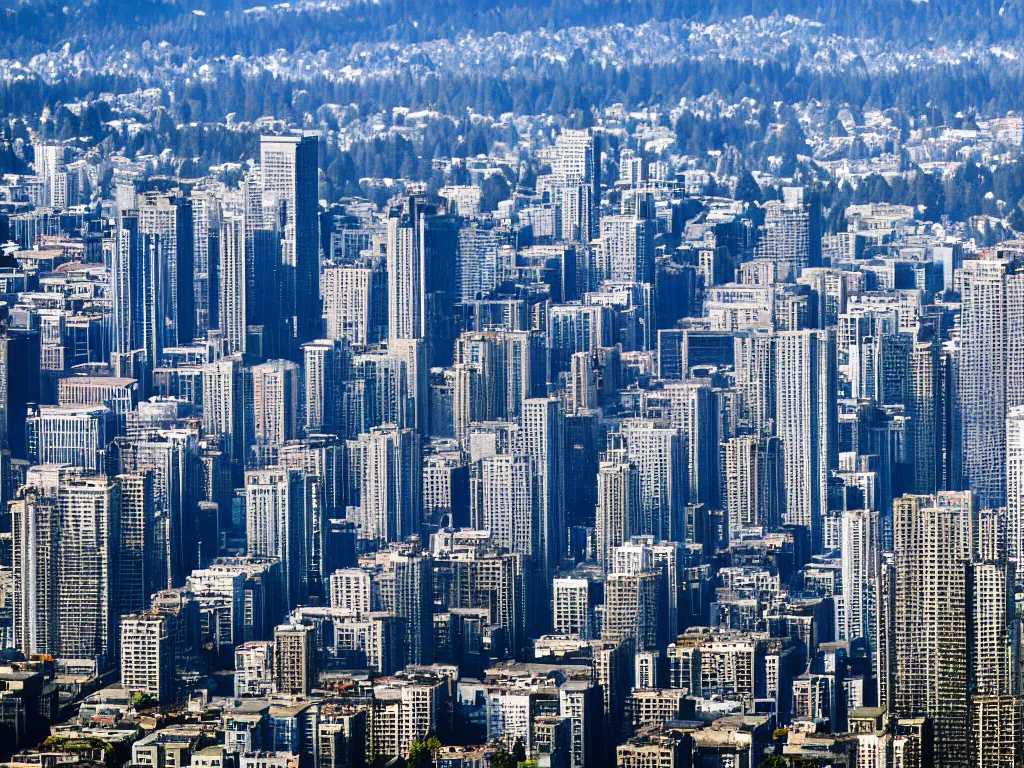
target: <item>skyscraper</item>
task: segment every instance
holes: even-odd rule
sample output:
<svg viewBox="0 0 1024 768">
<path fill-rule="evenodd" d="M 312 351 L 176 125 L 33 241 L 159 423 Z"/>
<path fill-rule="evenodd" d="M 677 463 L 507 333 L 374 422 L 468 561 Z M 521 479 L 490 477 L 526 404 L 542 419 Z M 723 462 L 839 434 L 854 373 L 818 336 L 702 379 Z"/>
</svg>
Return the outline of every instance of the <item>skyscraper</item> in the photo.
<svg viewBox="0 0 1024 768">
<path fill-rule="evenodd" d="M 894 502 L 893 515 L 895 560 L 893 577 L 883 601 L 891 601 L 891 624 L 884 622 L 896 669 L 890 678 L 894 684 L 888 704 L 896 715 L 927 715 L 934 720 L 937 766 L 964 766 L 969 759 L 970 729 L 970 653 L 968 611 L 968 575 L 977 536 L 977 503 L 970 492 L 941 492 L 933 496 L 904 496 Z"/>
<path fill-rule="evenodd" d="M 427 347 L 424 341 L 416 339 L 395 339 L 388 342 L 388 357 L 398 363 L 404 370 L 407 383 L 407 396 L 405 425 L 413 428 L 422 434 L 429 433 L 429 414 L 428 399 L 429 371 L 427 363 Z M 392 420 L 389 416 L 386 420 Z"/>
<path fill-rule="evenodd" d="M 773 529 L 780 525 L 785 501 L 782 489 L 782 454 L 780 440 L 775 437 L 759 437 L 752 435 L 742 435 L 722 442 L 722 486 L 730 540 L 742 538 L 744 529 L 756 528 Z"/>
<path fill-rule="evenodd" d="M 940 488 L 943 475 L 942 466 L 946 426 L 945 411 L 947 407 L 946 398 L 947 393 L 943 375 L 939 343 L 931 329 L 925 329 L 917 335 L 911 354 L 906 411 L 911 421 L 912 436 L 913 492 L 925 494 L 933 493 Z"/>
<path fill-rule="evenodd" d="M 544 395 L 547 375 L 543 335 L 535 332 L 522 331 L 489 331 L 463 334 L 456 340 L 454 358 L 455 386 L 453 396 L 453 423 L 456 437 L 464 443 L 468 438 L 469 425 L 473 422 L 520 418 L 525 400 Z"/>
<path fill-rule="evenodd" d="M 388 339 L 425 339 L 424 313 L 425 289 L 424 281 L 425 259 L 425 213 L 421 211 L 414 198 L 409 201 L 410 210 L 405 219 L 392 217 L 388 223 L 387 248 L 388 315 Z"/>
<path fill-rule="evenodd" d="M 684 441 L 679 430 L 658 424 L 651 420 L 632 419 L 623 423 L 621 433 L 629 460 L 636 466 L 640 487 L 640 513 L 637 518 L 638 528 L 633 531 L 634 535 L 653 535 L 656 540 L 685 541 L 684 509 L 687 495 L 687 473 Z"/>
<path fill-rule="evenodd" d="M 29 404 L 40 402 L 40 334 L 36 331 L 6 329 L 0 336 L 0 449 L 9 450 L 14 458 L 27 458 L 27 447 L 26 420 Z"/>
<path fill-rule="evenodd" d="M 62 484 L 57 493 L 60 543 L 57 565 L 57 585 L 59 597 L 57 609 L 58 628 L 54 654 L 65 658 L 95 660 L 98 670 L 105 670 L 116 664 L 118 643 L 116 592 L 118 561 L 117 527 L 120 504 L 120 489 L 117 483 L 101 478 L 80 478 Z"/>
<path fill-rule="evenodd" d="M 193 229 L 194 273 L 195 336 L 202 339 L 211 328 L 217 328 L 219 321 L 219 249 L 221 208 L 217 194 L 208 190 L 195 190 L 191 196 Z"/>
<path fill-rule="evenodd" d="M 344 382 L 349 372 L 351 357 L 347 341 L 339 339 L 323 339 L 303 345 L 303 357 L 302 378 L 304 390 L 305 416 L 304 427 L 306 434 L 327 433 L 342 436 L 344 432 L 344 412 L 342 401 Z"/>
<path fill-rule="evenodd" d="M 321 337 L 321 317 L 318 218 L 318 141 L 316 136 L 277 136 L 263 135 L 260 142 L 260 164 L 265 205 L 272 209 L 280 222 L 281 250 L 282 303 L 281 312 L 294 354 L 298 352 L 299 344 Z"/>
<path fill-rule="evenodd" d="M 813 195 L 808 202 L 807 195 L 802 188 L 789 187 L 783 190 L 785 199 L 778 201 L 769 201 L 764 205 L 765 217 L 756 251 L 758 258 L 768 259 L 776 263 L 779 278 L 784 280 L 796 278 L 805 267 L 818 265 L 821 250 L 820 213 Z"/>
<path fill-rule="evenodd" d="M 114 436 L 115 421 L 111 412 L 105 406 L 77 407 L 42 406 L 37 412 L 29 416 L 26 422 L 28 441 L 28 458 L 34 464 L 65 464 L 100 472 L 104 467 L 106 448 Z"/>
<path fill-rule="evenodd" d="M 1020 635 L 1019 624 L 1015 616 L 1014 593 L 1015 563 L 1007 560 L 976 560 L 968 569 L 968 602 L 967 606 L 971 684 L 972 696 L 1021 696 L 1020 666 Z"/>
<path fill-rule="evenodd" d="M 196 434 L 188 430 L 167 430 L 150 438 L 115 443 L 120 472 L 133 475 L 150 475 L 152 482 L 152 557 L 146 560 L 148 589 L 154 590 L 180 586 L 189 572 L 197 566 L 197 545 L 200 533 L 197 518 L 197 506 L 200 499 L 202 471 Z M 146 511 L 137 507 L 137 503 L 145 503 L 144 492 L 133 480 L 129 485 L 129 507 L 131 520 L 124 521 L 126 532 L 131 532 L 133 545 L 144 534 Z"/>
<path fill-rule="evenodd" d="M 175 700 L 175 677 L 174 640 L 170 628 L 173 618 L 155 611 L 124 614 L 120 620 L 120 662 L 121 684 L 128 693 L 148 695 L 161 704 L 167 704 Z"/>
<path fill-rule="evenodd" d="M 272 360 L 252 368 L 253 416 L 253 432 L 258 445 L 280 446 L 299 437 L 300 369 L 296 363 L 286 360 Z"/>
<path fill-rule="evenodd" d="M 431 558 L 421 553 L 399 550 L 391 553 L 386 560 L 386 568 L 393 581 L 393 589 L 387 591 L 393 595 L 393 603 L 384 606 L 406 623 L 407 664 L 429 664 L 433 662 L 433 571 Z"/>
<path fill-rule="evenodd" d="M 270 469 L 245 472 L 246 529 L 247 549 L 249 556 L 277 558 L 283 562 L 287 605 L 291 606 L 304 601 L 308 592 L 308 579 L 311 550 L 313 503 L 308 478 L 299 470 Z"/>
<path fill-rule="evenodd" d="M 851 643 L 859 639 L 863 640 L 872 651 L 876 646 L 877 618 L 877 587 L 880 575 L 879 513 L 868 510 L 848 510 L 843 512 L 841 524 L 841 544 L 843 623 L 839 628 L 839 637 Z"/>
<path fill-rule="evenodd" d="M 120 487 L 120 507 L 118 536 L 119 546 L 119 570 L 117 594 L 118 610 L 123 613 L 138 611 L 147 607 L 151 595 L 159 589 L 167 586 L 166 578 L 159 580 L 156 566 L 162 559 L 156 551 L 156 515 L 152 473 L 145 472 L 138 474 L 122 474 L 115 477 Z M 165 537 L 161 536 L 159 540 L 163 544 Z"/>
<path fill-rule="evenodd" d="M 221 220 L 219 242 L 219 280 L 218 327 L 226 342 L 226 353 L 231 354 L 244 354 L 246 349 L 248 286 L 248 265 L 246 255 L 246 243 L 245 220 L 241 215 L 226 212 Z"/>
<path fill-rule="evenodd" d="M 478 500 L 479 510 L 473 514 L 475 527 L 489 531 L 494 543 L 512 552 L 532 556 L 537 555 L 539 518 L 535 513 L 535 505 L 537 501 L 535 487 L 535 462 L 528 456 L 498 455 L 482 458 L 479 463 L 479 487 Z"/>
<path fill-rule="evenodd" d="M 316 681 L 316 641 L 314 627 L 298 624 L 284 624 L 276 627 L 274 631 L 274 686 L 277 693 L 292 696 L 309 696 Z"/>
<path fill-rule="evenodd" d="M 602 627 L 602 637 L 608 639 L 631 640 L 637 649 L 649 649 L 658 647 L 659 601 L 658 588 L 659 574 L 651 571 L 636 573 L 613 573 L 608 576 L 605 585 L 605 609 Z"/>
<path fill-rule="evenodd" d="M 629 541 L 613 550 L 612 561 L 609 566 L 609 573 L 632 574 L 653 573 L 657 575 L 657 619 L 656 623 L 657 645 L 666 646 L 676 635 L 679 629 L 681 586 L 684 550 L 679 542 L 669 541 L 657 542 L 651 535 L 633 536 Z"/>
<path fill-rule="evenodd" d="M 359 436 L 356 447 L 359 464 L 360 510 L 358 524 L 360 538 L 380 542 L 399 542 L 419 531 L 419 518 L 421 503 L 422 471 L 421 440 L 414 430 L 383 426 L 373 428 L 370 432 Z"/>
<path fill-rule="evenodd" d="M 553 632 L 562 635 L 574 635 L 582 639 L 590 639 L 592 635 L 592 611 L 590 603 L 590 584 L 586 578 L 554 578 L 553 587 Z"/>
<path fill-rule="evenodd" d="M 376 264 L 371 267 L 347 266 L 331 266 L 324 270 L 322 280 L 326 337 L 332 339 L 346 339 L 356 345 L 366 345 L 380 341 L 388 336 L 388 299 L 387 272 Z"/>
<path fill-rule="evenodd" d="M 405 211 L 389 218 L 387 239 L 388 339 L 421 339 L 427 344 L 427 359 L 430 366 L 450 364 L 455 331 L 454 309 L 457 298 L 458 272 L 458 236 L 460 223 L 457 217 L 440 215 L 419 196 L 411 196 L 406 200 Z"/>
<path fill-rule="evenodd" d="M 1024 275 L 1017 262 L 1006 259 L 975 259 L 965 261 L 960 273 L 961 289 L 960 342 L 957 389 L 962 439 L 964 484 L 976 492 L 980 506 L 1001 506 L 1005 503 L 1006 421 L 1008 409 L 1024 404 Z"/>
<path fill-rule="evenodd" d="M 612 550 L 628 541 L 638 526 L 641 507 L 639 478 L 636 467 L 623 457 L 616 457 L 616 460 L 601 461 L 597 477 L 597 492 L 598 500 L 595 529 L 597 562 L 606 570 L 611 562 Z"/>
<path fill-rule="evenodd" d="M 1006 494 L 1007 534 L 1010 553 L 1018 562 L 1024 562 L 1024 506 L 1024 406 L 1015 406 L 1008 411 L 1006 419 Z"/>
<path fill-rule="evenodd" d="M 552 398 L 531 398 L 523 401 L 522 420 L 522 454 L 532 457 L 536 473 L 534 489 L 536 523 L 537 527 L 535 557 L 541 575 L 549 588 L 553 574 L 567 550 L 564 471 L 566 466 L 564 419 L 557 400 Z"/>
<path fill-rule="evenodd" d="M 163 254 L 159 235 L 147 234 L 141 225 L 138 215 L 133 212 L 123 212 L 119 218 L 111 269 L 112 310 L 112 353 L 125 357 L 140 354 L 149 372 L 156 367 L 165 339 L 163 313 L 170 301 L 167 282 L 162 268 Z M 146 382 L 149 377 L 136 376 Z"/>
<path fill-rule="evenodd" d="M 58 181 L 60 176 L 64 175 L 66 164 L 67 148 L 61 144 L 57 143 L 33 142 L 33 166 L 37 177 L 43 181 L 42 205 L 62 208 L 66 206 L 57 204 L 63 196 L 62 192 L 58 189 Z"/>
<path fill-rule="evenodd" d="M 12 523 L 14 602 L 13 606 L 14 646 L 28 656 L 32 654 L 52 653 L 56 650 L 59 636 L 57 610 L 59 600 L 57 572 L 57 563 L 59 555 L 60 518 L 55 496 L 48 498 L 42 489 L 27 485 L 19 491 L 18 498 L 11 502 L 9 507 Z"/>
<path fill-rule="evenodd" d="M 688 501 L 708 504 L 712 508 L 717 508 L 720 488 L 718 429 L 717 424 L 717 410 L 710 379 L 687 379 L 680 382 L 669 382 L 661 391 L 668 404 L 668 419 L 672 427 L 679 429 L 684 436 L 687 454 L 688 480 Z"/>
<path fill-rule="evenodd" d="M 552 172 L 561 186 L 568 188 L 583 186 L 590 187 L 588 198 L 590 208 L 586 219 L 589 224 L 589 233 L 580 235 L 582 240 L 597 238 L 600 232 L 601 155 L 599 136 L 589 131 L 565 129 L 555 138 L 555 154 L 552 164 Z"/>
<path fill-rule="evenodd" d="M 139 197 L 137 211 L 138 233 L 156 238 L 160 248 L 160 278 L 166 284 L 160 295 L 162 302 L 158 308 L 158 332 L 162 335 L 161 346 L 172 346 L 191 343 L 195 336 L 194 238 L 192 204 L 190 200 L 156 193 L 147 193 Z"/>
<path fill-rule="evenodd" d="M 836 390 L 837 382 L 835 337 L 831 330 L 819 331 L 784 331 L 776 337 L 776 404 L 777 434 L 781 441 L 783 453 L 783 479 L 786 502 L 785 523 L 802 526 L 808 530 L 813 553 L 820 552 L 823 545 L 823 524 L 828 505 L 828 484 L 831 473 L 838 463 Z"/>
<path fill-rule="evenodd" d="M 202 371 L 203 415 L 203 427 L 205 434 L 220 435 L 230 460 L 238 466 L 244 466 L 248 459 L 248 452 L 253 442 L 251 408 L 248 404 L 251 399 L 251 372 L 244 367 L 240 357 L 230 356 L 204 365 Z"/>
<path fill-rule="evenodd" d="M 602 218 L 600 226 L 601 236 L 598 271 L 602 280 L 654 283 L 655 271 L 654 244 L 654 223 L 638 216 L 624 216 L 619 215 Z"/>
<path fill-rule="evenodd" d="M 498 284 L 501 272 L 499 259 L 500 233 L 495 229 L 472 225 L 461 228 L 459 232 L 458 248 L 459 268 L 459 298 L 463 303 L 486 297 Z"/>
</svg>

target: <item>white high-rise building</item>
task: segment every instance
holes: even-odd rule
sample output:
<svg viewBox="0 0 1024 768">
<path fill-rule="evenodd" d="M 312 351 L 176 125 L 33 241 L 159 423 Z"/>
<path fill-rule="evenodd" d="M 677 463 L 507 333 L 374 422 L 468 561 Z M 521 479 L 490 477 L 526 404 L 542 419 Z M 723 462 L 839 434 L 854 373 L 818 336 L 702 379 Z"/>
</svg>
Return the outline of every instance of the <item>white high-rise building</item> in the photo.
<svg viewBox="0 0 1024 768">
<path fill-rule="evenodd" d="M 660 394 L 667 400 L 667 416 L 671 426 L 679 429 L 685 438 L 688 472 L 688 501 L 707 504 L 711 508 L 718 508 L 719 484 L 719 454 L 717 416 L 714 396 L 709 379 L 688 379 L 665 384 Z"/>
<path fill-rule="evenodd" d="M 248 458 L 247 454 L 252 442 L 252 429 L 250 420 L 246 418 L 246 381 L 251 379 L 244 368 L 240 357 L 229 356 L 204 365 L 202 369 L 203 413 L 203 429 L 206 434 L 222 436 L 229 457 L 236 463 L 244 463 Z"/>
<path fill-rule="evenodd" d="M 370 573 L 360 568 L 346 568 L 337 570 L 330 576 L 329 585 L 330 607 L 344 609 L 352 612 L 357 618 L 372 610 L 372 587 Z"/>
<path fill-rule="evenodd" d="M 273 668 L 274 643 L 270 641 L 251 641 L 238 646 L 235 651 L 235 698 L 268 698 L 274 691 Z"/>
<path fill-rule="evenodd" d="M 567 398 L 566 409 L 567 413 L 575 415 L 582 411 L 595 410 L 598 406 L 597 372 L 595 356 L 588 351 L 572 354 L 570 368 L 567 378 L 566 394 Z"/>
<path fill-rule="evenodd" d="M 770 530 L 778 527 L 781 523 L 781 512 L 783 508 L 781 445 L 778 438 L 744 435 L 722 442 L 724 499 L 730 540 L 741 539 L 744 529 L 759 528 Z"/>
<path fill-rule="evenodd" d="M 679 600 L 681 592 L 681 576 L 683 568 L 683 550 L 679 542 L 671 541 L 656 542 L 652 535 L 633 536 L 629 541 L 613 549 L 608 568 L 608 573 L 628 574 L 657 573 L 663 581 L 665 598 L 664 615 L 660 617 L 657 629 L 665 644 L 675 637 L 679 626 Z"/>
<path fill-rule="evenodd" d="M 247 549 L 249 557 L 269 557 L 281 560 L 284 567 L 285 586 L 288 605 L 294 605 L 304 600 L 308 590 L 308 578 L 313 532 L 313 503 L 310 479 L 297 470 L 269 469 L 245 472 L 245 494 Z"/>
<path fill-rule="evenodd" d="M 219 329 L 226 341 L 226 353 L 231 354 L 242 354 L 246 351 L 248 271 L 246 256 L 246 220 L 241 214 L 225 213 L 220 224 L 219 253 Z"/>
<path fill-rule="evenodd" d="M 377 580 L 380 584 L 383 607 L 393 613 L 405 623 L 406 647 L 406 664 L 429 664 L 433 662 L 433 560 L 424 554 L 405 549 L 390 552 L 385 562 L 385 575 Z"/>
<path fill-rule="evenodd" d="M 480 462 L 480 497 L 479 528 L 489 531 L 495 545 L 506 548 L 511 552 L 534 556 L 537 550 L 538 528 L 539 519 L 535 512 L 535 462 L 528 456 L 497 455 L 483 458 Z"/>
<path fill-rule="evenodd" d="M 594 135 L 586 130 L 575 130 L 565 129 L 555 138 L 555 152 L 552 164 L 552 172 L 568 181 L 580 183 L 588 183 L 600 173 L 597 165 L 600 161 Z"/>
<path fill-rule="evenodd" d="M 637 573 L 613 573 L 607 577 L 605 585 L 605 599 L 602 626 L 602 638 L 614 640 L 632 640 L 638 650 L 657 648 L 659 616 L 659 574 L 651 571 Z"/>
<path fill-rule="evenodd" d="M 658 540 L 685 541 L 684 513 L 687 495 L 687 472 L 684 440 L 679 430 L 647 419 L 632 419 L 624 422 L 621 431 L 629 460 L 637 467 L 640 489 L 640 513 L 637 517 L 638 525 L 633 531 L 634 535 L 650 534 Z"/>
<path fill-rule="evenodd" d="M 115 435 L 115 421 L 110 410 L 102 406 L 65 407 L 57 406 L 42 406 L 37 413 L 30 415 L 26 421 L 29 460 L 34 464 L 61 464 L 74 466 L 95 472 L 103 471 L 105 467 L 106 448 Z"/>
<path fill-rule="evenodd" d="M 582 639 L 590 639 L 593 633 L 588 580 L 584 578 L 567 578 L 553 579 L 553 630 L 555 634 L 576 636 Z"/>
<path fill-rule="evenodd" d="M 388 297 L 388 339 L 424 339 L 425 333 L 423 310 L 425 285 L 423 276 L 425 244 L 424 239 L 425 225 L 422 219 L 412 226 L 404 225 L 399 218 L 391 218 L 388 223 L 387 249 Z"/>
<path fill-rule="evenodd" d="M 877 618 L 877 591 L 880 575 L 879 517 L 877 512 L 868 510 L 848 510 L 843 512 L 841 542 L 843 625 L 838 627 L 840 639 L 851 643 L 862 638 L 873 651 L 876 644 Z"/>
<path fill-rule="evenodd" d="M 306 434 L 322 433 L 343 434 L 344 426 L 343 389 L 347 366 L 346 361 L 351 358 L 346 341 L 335 339 L 324 339 L 305 344 L 302 348 L 303 354 L 302 381 L 304 391 L 305 417 L 304 425 Z"/>
<path fill-rule="evenodd" d="M 55 655 L 66 658 L 95 660 L 99 669 L 104 670 L 116 664 L 118 642 L 116 600 L 117 519 L 120 502 L 120 490 L 117 483 L 100 477 L 75 479 L 61 486 L 57 493 L 60 522 L 60 543 L 56 577 L 59 597 L 57 612 L 58 631 Z"/>
<path fill-rule="evenodd" d="M 138 216 L 133 211 L 119 215 L 115 243 L 111 258 L 112 341 L 110 350 L 122 359 L 139 355 L 150 370 L 157 366 L 165 338 L 163 310 L 168 302 L 167 293 L 169 288 L 164 269 L 162 244 L 158 236 L 143 233 Z"/>
<path fill-rule="evenodd" d="M 429 375 L 427 360 L 427 350 L 425 342 L 419 339 L 393 339 L 388 342 L 388 357 L 397 360 L 404 369 L 407 382 L 407 403 L 406 408 L 407 416 L 403 425 L 411 427 L 422 433 L 427 433 L 429 409 L 428 405 Z"/>
<path fill-rule="evenodd" d="M 1024 403 L 1024 272 L 1019 270 L 1017 262 L 1003 259 L 966 260 L 958 274 L 961 296 L 960 333 L 957 391 L 960 413 L 963 481 L 975 492 L 981 507 L 1000 507 L 1006 502 L 1006 422 L 1008 410 Z"/>
<path fill-rule="evenodd" d="M 777 265 L 778 275 L 782 280 L 794 280 L 806 266 L 814 266 L 814 252 L 820 253 L 820 241 L 816 246 L 812 239 L 821 235 L 816 230 L 813 210 L 804 202 L 802 188 L 787 188 L 783 191 L 786 199 L 769 201 L 764 204 L 765 218 L 760 233 L 756 254 L 758 258 L 770 260 Z"/>
<path fill-rule="evenodd" d="M 812 551 L 816 553 L 822 550 L 824 517 L 828 507 L 828 485 L 831 474 L 838 464 L 838 435 L 836 346 L 834 333 L 830 329 L 780 332 L 776 342 L 776 402 L 777 434 L 783 445 L 783 479 L 786 502 L 785 519 L 787 523 L 805 527 L 809 533 Z"/>
<path fill-rule="evenodd" d="M 43 188 L 42 205 L 58 207 L 54 201 L 57 176 L 65 171 L 66 149 L 63 145 L 53 143 L 35 142 L 33 146 L 34 159 L 33 164 L 36 176 L 43 182 Z"/>
<path fill-rule="evenodd" d="M 934 720 L 936 765 L 953 767 L 967 764 L 969 755 L 970 673 L 968 630 L 968 571 L 976 546 L 978 519 L 977 506 L 971 492 L 946 492 L 930 496 L 903 496 L 893 502 L 894 560 L 891 577 L 882 577 L 883 589 L 879 625 L 879 680 L 889 699 L 881 703 L 898 716 L 928 715 Z"/>
<path fill-rule="evenodd" d="M 59 555 L 60 520 L 56 499 L 47 497 L 43 489 L 27 486 L 19 492 L 19 498 L 11 502 L 8 508 L 11 515 L 13 539 L 13 598 L 14 646 L 28 657 L 34 654 L 54 653 L 58 640 L 57 606 L 58 602 L 57 559 Z"/>
<path fill-rule="evenodd" d="M 1006 494 L 1007 534 L 1011 557 L 1015 557 L 1018 563 L 1024 563 L 1024 406 L 1016 406 L 1008 411 L 1006 419 Z"/>
<path fill-rule="evenodd" d="M 605 216 L 600 223 L 601 239 L 598 269 L 600 279 L 613 281 L 654 283 L 654 223 L 637 216 Z"/>
<path fill-rule="evenodd" d="M 121 684 L 129 694 L 146 694 L 161 704 L 166 704 L 175 700 L 174 640 L 170 630 L 171 617 L 154 611 L 126 614 L 120 618 L 120 656 Z"/>
<path fill-rule="evenodd" d="M 474 225 L 460 228 L 458 241 L 460 270 L 459 279 L 459 297 L 464 303 L 488 296 L 498 284 L 503 272 L 500 257 L 500 239 L 498 230 Z"/>
<path fill-rule="evenodd" d="M 533 746 L 533 725 L 536 707 L 533 693 L 526 691 L 500 688 L 488 692 L 485 701 L 486 713 L 487 735 L 488 744 L 497 741 L 506 745 L 510 749 L 518 743 L 522 744 L 524 749 L 531 750 Z"/>
<path fill-rule="evenodd" d="M 161 280 L 165 281 L 166 288 L 160 294 L 162 301 L 158 315 L 163 347 L 192 343 L 195 336 L 193 218 L 191 201 L 154 192 L 141 195 L 138 199 L 137 214 L 139 234 L 157 237 L 161 252 Z"/>
<path fill-rule="evenodd" d="M 1006 561 L 973 562 L 968 573 L 969 602 L 968 607 L 971 668 L 974 696 L 1020 696 L 1022 682 L 1020 678 L 1020 631 L 1014 608 L 1014 564 Z"/>
<path fill-rule="evenodd" d="M 299 437 L 299 387 L 300 369 L 296 363 L 285 360 L 272 360 L 252 368 L 254 428 L 254 437 L 259 444 L 278 446 Z"/>
<path fill-rule="evenodd" d="M 325 269 L 322 276 L 322 285 L 327 339 L 346 339 L 353 344 L 365 346 L 379 341 L 387 335 L 387 323 L 388 311 L 385 305 L 387 300 L 386 273 L 377 268 L 350 266 L 333 266 Z"/>
<path fill-rule="evenodd" d="M 414 430 L 383 425 L 359 436 L 356 449 L 359 460 L 360 490 L 360 511 L 358 521 L 359 538 L 381 542 L 399 542 L 419 531 L 419 517 L 421 509 L 422 461 L 420 437 Z"/>
<path fill-rule="evenodd" d="M 559 204 L 561 214 L 560 221 L 560 237 L 562 241 L 586 243 L 591 239 L 594 229 L 591 225 L 591 218 L 596 208 L 593 203 L 593 185 L 569 183 L 562 187 L 556 187 L 553 191 L 553 200 Z"/>
<path fill-rule="evenodd" d="M 610 565 L 613 549 L 625 543 L 632 535 L 639 522 L 641 506 L 639 477 L 635 466 L 624 459 L 600 462 L 597 479 L 596 546 L 598 563 L 606 570 Z"/>
<path fill-rule="evenodd" d="M 556 186 L 569 189 L 585 186 L 589 187 L 589 211 L 587 217 L 579 216 L 579 220 L 589 222 L 589 233 L 580 233 L 579 239 L 586 241 L 598 237 L 600 230 L 601 155 L 600 143 L 596 135 L 586 130 L 575 130 L 565 129 L 556 137 L 554 155 L 552 159 L 552 173 Z"/>
</svg>

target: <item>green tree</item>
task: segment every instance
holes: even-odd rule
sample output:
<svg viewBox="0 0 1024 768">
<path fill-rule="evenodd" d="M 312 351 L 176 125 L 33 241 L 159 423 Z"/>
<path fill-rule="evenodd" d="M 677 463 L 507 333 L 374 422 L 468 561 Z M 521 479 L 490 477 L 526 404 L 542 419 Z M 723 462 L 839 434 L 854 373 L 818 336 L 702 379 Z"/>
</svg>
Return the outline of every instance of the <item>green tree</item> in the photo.
<svg viewBox="0 0 1024 768">
<path fill-rule="evenodd" d="M 413 741 L 410 747 L 407 762 L 408 768 L 431 768 L 434 764 L 438 752 L 441 748 L 442 744 L 436 736 L 432 736 L 424 741 L 418 740 Z"/>
<path fill-rule="evenodd" d="M 527 758 L 525 747 L 521 739 L 517 738 L 513 746 L 512 755 L 515 765 L 525 762 Z"/>
<path fill-rule="evenodd" d="M 516 764 L 513 759 L 513 758 L 504 747 L 500 747 L 491 755 L 491 768 L 516 768 Z"/>
<path fill-rule="evenodd" d="M 432 754 L 426 741 L 415 740 L 410 745 L 407 761 L 408 768 L 430 768 L 433 762 Z"/>
<path fill-rule="evenodd" d="M 756 202 L 761 200 L 762 191 L 749 170 L 739 177 L 734 197 L 738 200 L 750 203 Z"/>
<path fill-rule="evenodd" d="M 483 211 L 487 212 L 495 210 L 500 202 L 509 199 L 511 195 L 511 189 L 503 174 L 498 173 L 489 175 L 483 182 L 482 185 L 481 207 Z"/>
</svg>

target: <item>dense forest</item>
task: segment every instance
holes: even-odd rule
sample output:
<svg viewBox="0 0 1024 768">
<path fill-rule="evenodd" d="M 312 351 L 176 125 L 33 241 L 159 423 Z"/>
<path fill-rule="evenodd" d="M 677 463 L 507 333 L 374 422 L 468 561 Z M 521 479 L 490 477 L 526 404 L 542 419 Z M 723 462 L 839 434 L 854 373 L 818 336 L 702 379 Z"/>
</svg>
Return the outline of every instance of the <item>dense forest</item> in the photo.
<svg viewBox="0 0 1024 768">
<path fill-rule="evenodd" d="M 960 112 L 972 110 L 986 115 L 1024 109 L 1024 73 L 975 63 L 875 74 L 852 70 L 810 73 L 783 62 L 750 63 L 727 60 L 687 61 L 672 65 L 639 64 L 615 70 L 575 58 L 563 63 L 544 63 L 501 76 L 447 72 L 416 78 L 403 71 L 387 76 L 341 81 L 320 76 L 298 80 L 263 73 L 247 78 L 236 67 L 228 82 L 193 80 L 167 83 L 167 89 L 181 95 L 175 100 L 180 121 L 222 121 L 229 112 L 242 121 L 269 114 L 301 123 L 307 110 L 324 104 L 357 105 L 365 112 L 403 106 L 415 109 L 429 108 L 456 115 L 468 110 L 494 116 L 509 112 L 520 114 L 586 115 L 618 102 L 630 108 L 647 105 L 671 104 L 717 92 L 735 102 L 747 96 L 763 103 L 815 100 L 828 104 L 850 104 L 865 108 L 897 108 L 912 116 L 935 110 L 947 122 Z M 84 73 L 73 79 L 46 82 L 36 77 L 0 83 L 0 114 L 25 116 L 105 92 L 126 93 L 146 85 L 138 79 Z"/>
<path fill-rule="evenodd" d="M 878 38 L 906 45 L 959 43 L 963 30 L 972 29 L 973 39 L 983 44 L 1020 42 L 1024 23 L 1024 3 L 1019 0 L 930 0 L 921 3 L 910 0 L 502 0 L 383 0 L 342 0 L 343 12 L 310 5 L 288 15 L 288 23 L 258 24 L 258 14 L 241 14 L 245 8 L 263 5 L 257 0 L 246 2 L 223 0 L 141 0 L 125 3 L 91 0 L 4 0 L 5 57 L 22 58 L 70 42 L 74 50 L 90 46 L 133 48 L 148 40 L 165 40 L 184 49 L 212 54 L 260 54 L 280 48 L 300 50 L 383 41 L 410 42 L 447 37 L 469 30 L 479 34 L 510 33 L 539 28 L 559 28 L 680 19 L 712 22 L 745 16 L 794 15 L 821 21 L 834 33 L 845 36 Z"/>
</svg>

